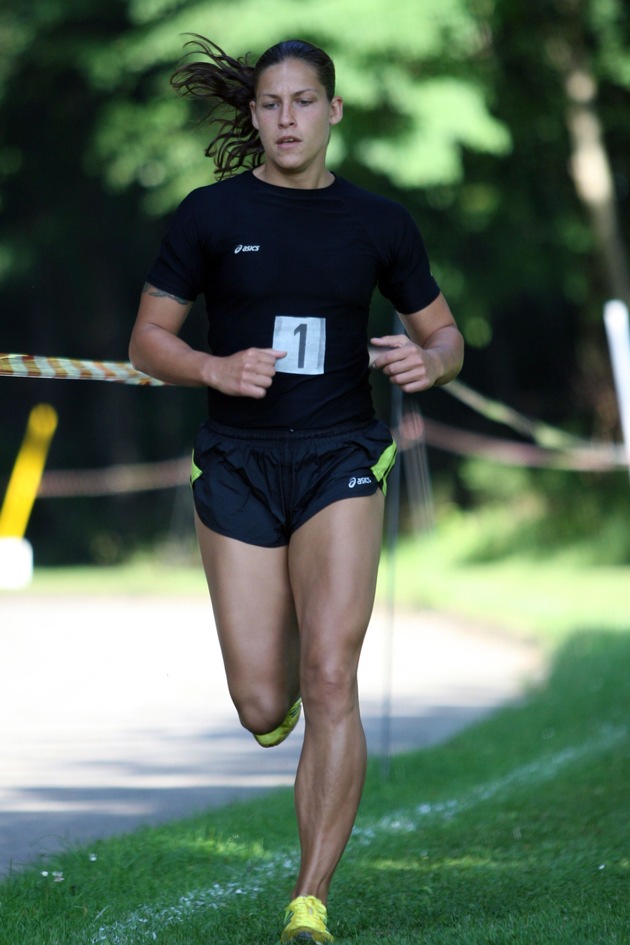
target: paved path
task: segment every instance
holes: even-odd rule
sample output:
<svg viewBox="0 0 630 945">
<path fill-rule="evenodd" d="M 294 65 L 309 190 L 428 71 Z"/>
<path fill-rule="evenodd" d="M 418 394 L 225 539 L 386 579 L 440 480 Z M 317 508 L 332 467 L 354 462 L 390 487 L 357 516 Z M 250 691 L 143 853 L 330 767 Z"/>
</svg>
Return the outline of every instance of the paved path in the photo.
<svg viewBox="0 0 630 945">
<path fill-rule="evenodd" d="M 228 697 L 209 604 L 205 598 L 109 597 L 44 598 L 21 593 L 0 595 L 0 874 L 75 844 L 183 816 L 276 786 L 291 784 L 301 741 L 298 731 L 276 750 L 263 750 L 240 728 Z M 475 631 L 434 614 L 396 615 L 394 621 L 377 612 L 370 626 L 360 668 L 361 701 L 371 754 L 419 749 L 447 737 L 500 704 L 517 696 L 526 681 L 541 673 L 541 654 L 532 646 Z M 385 706 L 390 705 L 388 726 L 383 721 Z"/>
</svg>

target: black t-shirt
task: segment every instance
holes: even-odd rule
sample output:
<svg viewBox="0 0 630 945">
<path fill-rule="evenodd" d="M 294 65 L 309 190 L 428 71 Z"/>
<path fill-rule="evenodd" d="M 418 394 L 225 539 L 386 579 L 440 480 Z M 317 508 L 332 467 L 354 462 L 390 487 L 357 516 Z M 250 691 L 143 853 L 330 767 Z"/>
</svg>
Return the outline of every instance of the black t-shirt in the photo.
<svg viewBox="0 0 630 945">
<path fill-rule="evenodd" d="M 400 314 L 410 314 L 430 304 L 439 294 L 419 231 L 406 210 L 394 202 L 368 192 L 338 177 L 328 188 L 307 190 L 279 187 L 262 182 L 250 171 L 194 191 L 179 206 L 146 281 L 164 291 L 189 301 L 204 293 L 209 323 L 208 342 L 213 355 L 225 356 L 250 347 L 287 349 L 287 357 L 276 362 L 277 373 L 263 400 L 226 396 L 213 389 L 208 390 L 209 416 L 224 424 L 246 428 L 322 429 L 371 419 L 373 415 L 367 355 L 367 329 L 371 298 L 376 285 Z"/>
</svg>

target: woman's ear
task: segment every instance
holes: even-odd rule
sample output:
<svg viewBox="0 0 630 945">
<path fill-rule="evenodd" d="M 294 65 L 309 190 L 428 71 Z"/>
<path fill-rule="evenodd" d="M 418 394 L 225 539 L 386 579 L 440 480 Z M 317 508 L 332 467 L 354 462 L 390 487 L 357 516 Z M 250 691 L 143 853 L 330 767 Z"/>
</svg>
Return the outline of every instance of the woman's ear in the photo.
<svg viewBox="0 0 630 945">
<path fill-rule="evenodd" d="M 256 110 L 256 101 L 250 101 L 250 108 L 252 123 L 255 129 L 259 131 L 259 126 L 257 121 Z"/>
<path fill-rule="evenodd" d="M 343 99 L 339 96 L 334 96 L 331 101 L 330 110 L 330 125 L 336 125 L 341 121 L 343 116 Z"/>
</svg>

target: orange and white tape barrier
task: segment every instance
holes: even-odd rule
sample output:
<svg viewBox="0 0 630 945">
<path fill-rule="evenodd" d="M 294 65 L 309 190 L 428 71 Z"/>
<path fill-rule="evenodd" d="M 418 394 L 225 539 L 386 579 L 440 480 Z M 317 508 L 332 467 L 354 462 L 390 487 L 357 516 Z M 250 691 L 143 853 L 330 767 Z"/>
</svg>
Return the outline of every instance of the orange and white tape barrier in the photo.
<svg viewBox="0 0 630 945">
<path fill-rule="evenodd" d="M 59 357 L 50 357 L 21 354 L 4 354 L 0 355 L 0 376 L 15 376 L 37 378 L 51 378 L 106 381 L 145 386 L 166 386 L 160 381 L 134 369 L 130 362 L 99 361 Z"/>
<path fill-rule="evenodd" d="M 525 416 L 505 405 L 477 392 L 457 380 L 441 388 L 476 412 L 497 423 L 501 423 L 534 440 L 533 444 L 503 440 L 449 427 L 430 420 L 423 420 L 424 427 L 420 435 L 403 435 L 399 444 L 403 450 L 424 439 L 428 445 L 450 452 L 465 455 L 484 455 L 497 462 L 525 466 L 545 466 L 577 471 L 604 471 L 628 467 L 628 460 L 622 447 L 612 444 L 588 441 Z M 128 362 L 101 361 L 20 354 L 0 354 L 0 376 L 10 376 L 108 381 L 144 386 L 170 386 L 137 370 Z M 113 478 L 100 472 L 94 473 L 98 479 L 85 487 L 90 495 L 168 487 L 179 483 L 183 477 L 184 460 L 167 461 L 156 478 L 145 467 L 133 468 L 132 483 L 122 468 L 116 470 Z M 66 477 L 74 478 L 85 473 L 62 472 L 44 474 L 40 495 L 68 495 Z M 52 481 L 56 474 L 61 481 Z"/>
</svg>

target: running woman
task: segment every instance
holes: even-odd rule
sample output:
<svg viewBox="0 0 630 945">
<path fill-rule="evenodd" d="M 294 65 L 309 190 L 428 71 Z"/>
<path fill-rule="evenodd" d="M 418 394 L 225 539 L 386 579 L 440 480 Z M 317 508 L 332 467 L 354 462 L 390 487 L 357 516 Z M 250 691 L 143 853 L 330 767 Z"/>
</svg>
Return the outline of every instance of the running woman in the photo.
<svg viewBox="0 0 630 945">
<path fill-rule="evenodd" d="M 285 916 L 281 942 L 331 942 L 326 906 L 330 883 L 352 829 L 364 784 L 366 745 L 356 685 L 359 656 L 372 611 L 381 543 L 384 496 L 396 449 L 389 430 L 375 418 L 370 389 L 367 326 L 371 296 L 377 286 L 398 312 L 407 334 L 372 338 L 373 364 L 406 393 L 416 393 L 455 378 L 462 364 L 463 340 L 430 269 L 423 241 L 409 214 L 398 204 L 368 192 L 331 173 L 325 164 L 331 129 L 343 119 L 343 100 L 335 93 L 335 65 L 324 51 L 299 39 L 282 42 L 267 50 L 254 65 L 231 57 L 205 38 L 199 37 L 171 80 L 177 90 L 209 101 L 214 136 L 205 154 L 214 158 L 219 181 L 191 192 L 178 208 L 145 284 L 129 346 L 134 367 L 166 382 L 207 388 L 208 413 L 195 442 L 191 477 L 198 539 L 232 698 L 243 726 L 266 748 L 281 743 L 294 728 L 303 706 L 305 730 L 294 790 L 302 862 Z M 208 317 L 208 351 L 195 350 L 178 336 L 195 298 L 203 293 Z"/>
</svg>

